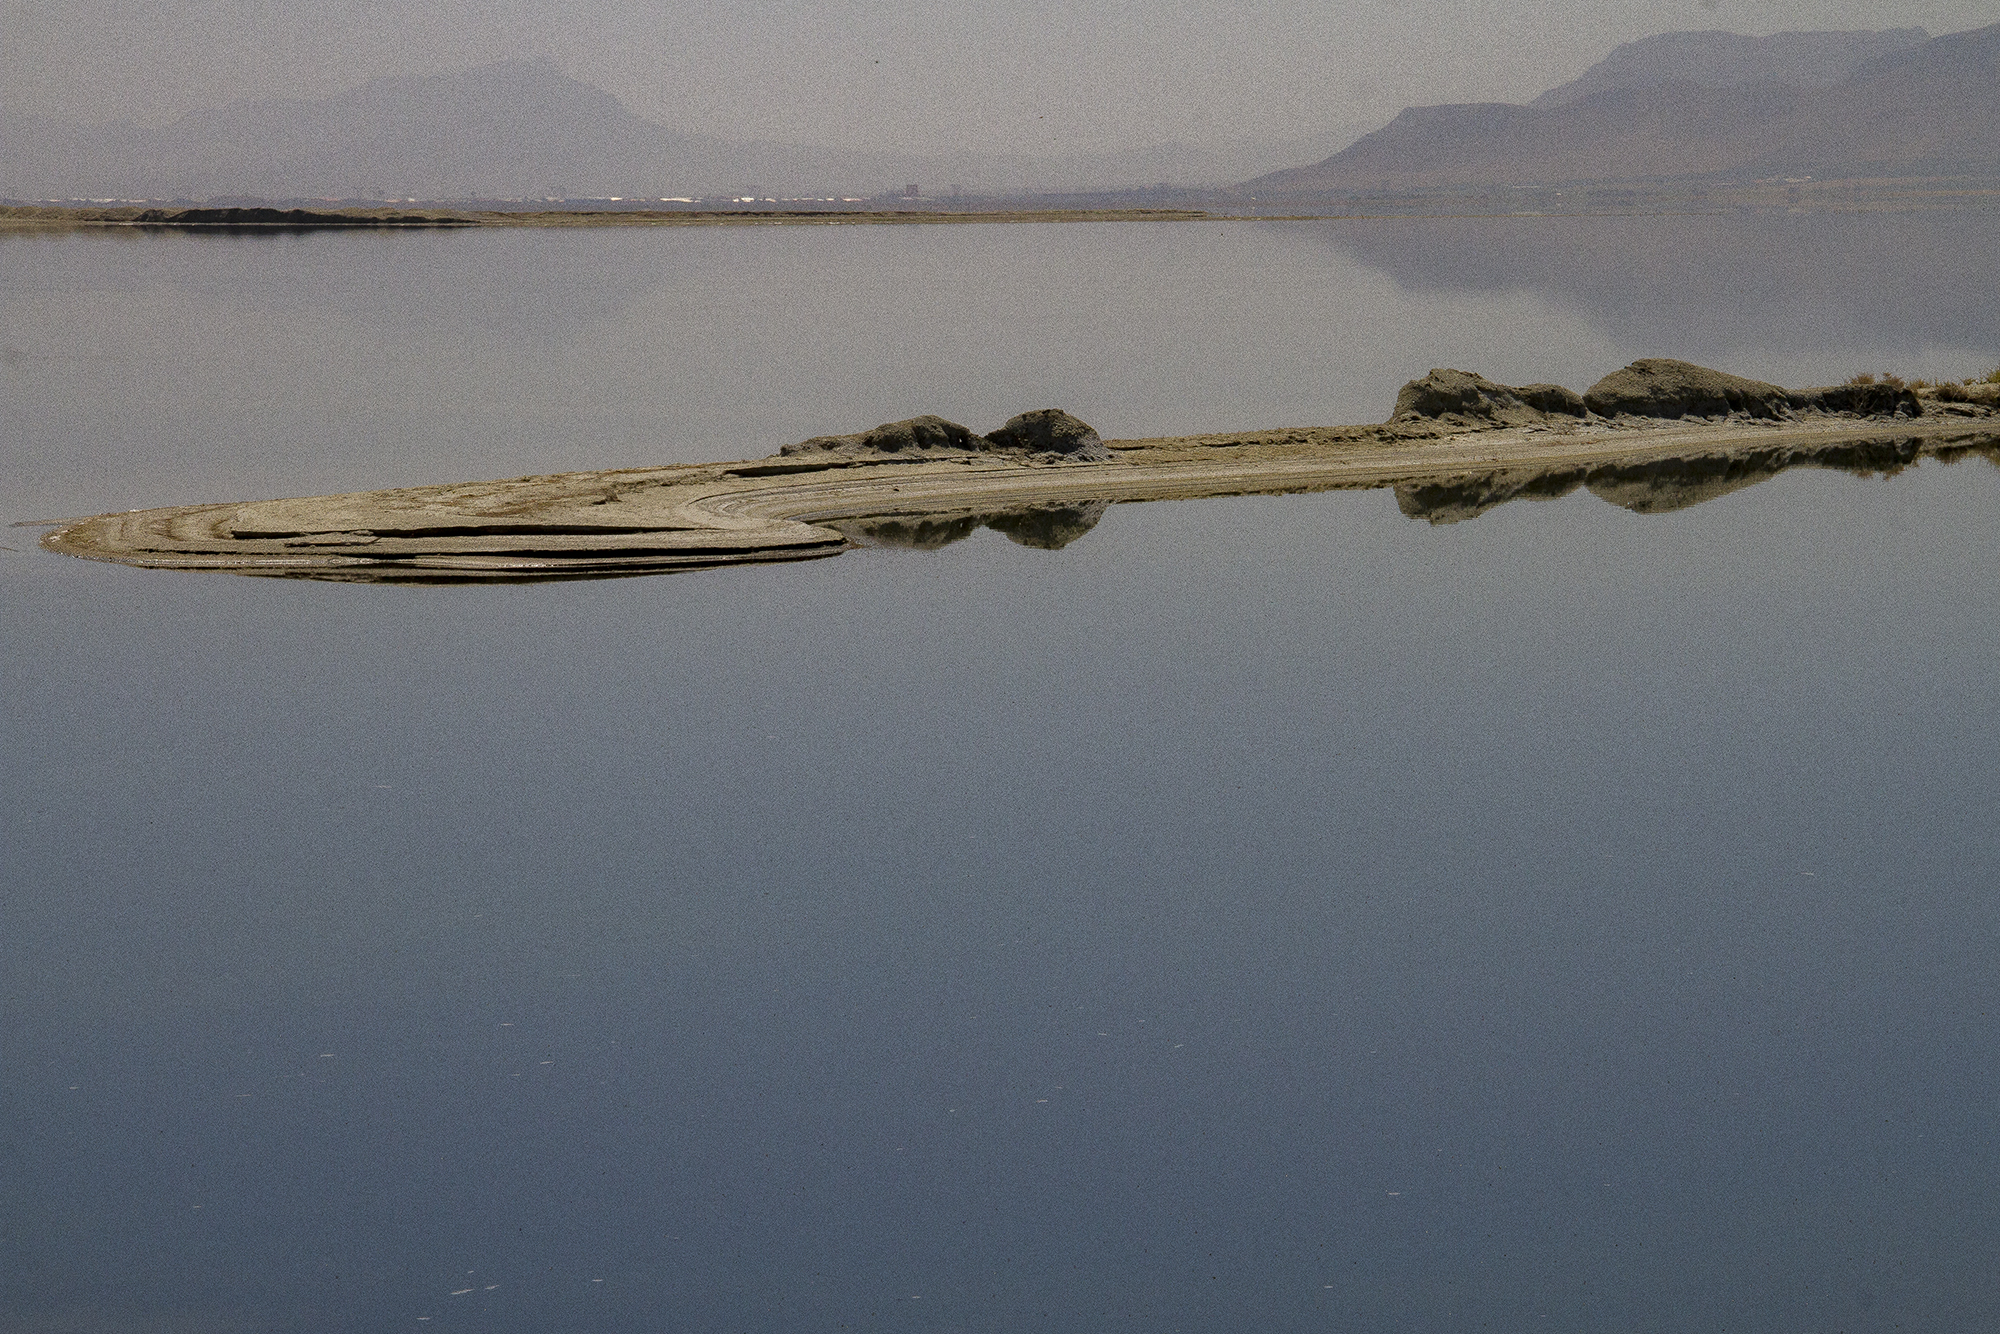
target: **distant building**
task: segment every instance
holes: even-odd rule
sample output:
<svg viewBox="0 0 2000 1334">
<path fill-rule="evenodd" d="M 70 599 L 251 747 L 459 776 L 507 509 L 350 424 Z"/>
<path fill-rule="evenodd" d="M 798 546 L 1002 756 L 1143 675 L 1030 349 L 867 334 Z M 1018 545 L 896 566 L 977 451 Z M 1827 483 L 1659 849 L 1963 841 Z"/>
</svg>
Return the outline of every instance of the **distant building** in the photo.
<svg viewBox="0 0 2000 1334">
<path fill-rule="evenodd" d="M 903 197 L 910 199 L 919 198 L 921 194 L 920 187 L 918 183 L 909 183 L 904 186 L 903 191 Z"/>
</svg>

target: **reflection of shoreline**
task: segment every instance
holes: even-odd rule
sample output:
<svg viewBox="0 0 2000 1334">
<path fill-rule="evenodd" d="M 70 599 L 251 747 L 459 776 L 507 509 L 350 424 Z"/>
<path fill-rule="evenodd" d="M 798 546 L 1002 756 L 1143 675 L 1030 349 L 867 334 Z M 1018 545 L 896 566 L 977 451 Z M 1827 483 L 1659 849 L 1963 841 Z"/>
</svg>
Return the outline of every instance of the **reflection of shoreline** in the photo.
<svg viewBox="0 0 2000 1334">
<path fill-rule="evenodd" d="M 1950 463 L 1976 454 L 2000 466 L 2000 433 L 1965 442 L 1943 444 L 1918 436 L 1892 436 L 1836 442 L 1817 447 L 1773 446 L 1578 467 L 1510 468 L 1473 476 L 1405 482 L 1393 488 L 1402 513 L 1439 525 L 1471 519 L 1509 501 L 1556 499 L 1583 487 L 1601 499 L 1641 515 L 1674 512 L 1738 491 L 1794 468 L 1813 467 L 1863 476 L 1889 476 L 1930 456 Z"/>
<path fill-rule="evenodd" d="M 1056 549 L 1088 531 L 1107 503 L 1393 487 L 1404 512 L 1436 523 L 1466 519 L 1511 499 L 1561 495 L 1581 485 L 1638 513 L 1660 513 L 1694 504 L 1800 465 L 1889 473 L 1924 458 L 2000 457 L 2000 415 L 1981 408 L 1973 415 L 1880 419 L 1828 416 L 1792 420 L 1602 421 L 1476 429 L 1438 421 L 1111 442 L 1108 462 L 1064 462 L 1038 456 L 961 453 L 884 458 L 774 459 L 580 473 L 344 495 L 127 512 L 68 522 L 43 538 L 51 551 L 145 567 L 371 582 L 511 581 L 607 577 L 830 556 L 864 542 L 935 548 L 987 525 L 1026 545 Z"/>
<path fill-rule="evenodd" d="M 1990 208 L 1899 213 L 1714 213 L 1683 216 L 1442 218 L 1293 226 L 1288 235 L 1360 262 L 1414 294 L 1527 293 L 1583 315 L 1623 345 L 1661 350 L 1738 348 L 1766 365 L 1859 348 L 1908 349 L 1905 374 L 1932 351 L 1972 350 L 1984 358 L 2000 341 L 2000 306 L 1970 274 L 2000 272 L 2000 220 Z M 1928 374 L 1959 375 L 1991 366 L 1948 363 L 1922 367 Z M 1841 364 L 1819 373 L 1841 376 L 1882 366 Z"/>
</svg>

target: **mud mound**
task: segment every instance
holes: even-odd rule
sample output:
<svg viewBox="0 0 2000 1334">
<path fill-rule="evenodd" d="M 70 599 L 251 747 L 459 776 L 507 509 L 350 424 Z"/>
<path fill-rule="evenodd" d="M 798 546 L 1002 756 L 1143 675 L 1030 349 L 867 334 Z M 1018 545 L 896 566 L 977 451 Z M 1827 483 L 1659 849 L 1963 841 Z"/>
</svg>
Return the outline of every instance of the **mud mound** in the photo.
<svg viewBox="0 0 2000 1334">
<path fill-rule="evenodd" d="M 1542 421 L 1552 414 L 1582 417 L 1586 411 L 1581 396 L 1558 385 L 1539 384 L 1516 388 L 1493 382 L 1478 374 L 1445 368 L 1434 368 L 1424 377 L 1406 383 L 1399 392 L 1392 419 L 1451 419 L 1486 425 L 1527 425 Z"/>
<path fill-rule="evenodd" d="M 1106 462 L 1113 457 L 1094 429 L 1063 410 L 1050 408 L 1019 414 L 985 438 L 996 448 L 1022 451 L 1033 454 L 1051 454 L 1075 461 Z"/>
<path fill-rule="evenodd" d="M 847 435 L 817 437 L 781 448 L 779 454 L 784 457 L 810 457 L 827 454 L 849 457 L 910 454 L 978 452 L 984 442 L 966 427 L 934 415 L 923 416 L 880 425 L 867 431 Z"/>
<path fill-rule="evenodd" d="M 1092 427 L 1060 409 L 1043 409 L 1017 415 L 1004 426 L 987 436 L 976 435 L 968 428 L 932 414 L 878 426 L 868 431 L 842 436 L 822 436 L 781 448 L 780 458 L 833 463 L 862 462 L 881 459 L 918 459 L 994 453 L 1029 456 L 1043 461 L 1108 462 L 1112 455 Z"/>
<path fill-rule="evenodd" d="M 1757 418 L 1782 419 L 1791 413 L 1790 395 L 1782 388 L 1673 359 L 1647 357 L 1600 379 L 1582 396 L 1589 411 L 1607 417 L 1622 415 L 1664 419 L 1723 417 L 1739 413 Z"/>
<path fill-rule="evenodd" d="M 1582 395 L 1561 385 L 1538 383 L 1514 388 L 1513 393 L 1527 405 L 1549 415 L 1566 416 L 1581 418 L 1587 415 L 1587 408 Z"/>
</svg>

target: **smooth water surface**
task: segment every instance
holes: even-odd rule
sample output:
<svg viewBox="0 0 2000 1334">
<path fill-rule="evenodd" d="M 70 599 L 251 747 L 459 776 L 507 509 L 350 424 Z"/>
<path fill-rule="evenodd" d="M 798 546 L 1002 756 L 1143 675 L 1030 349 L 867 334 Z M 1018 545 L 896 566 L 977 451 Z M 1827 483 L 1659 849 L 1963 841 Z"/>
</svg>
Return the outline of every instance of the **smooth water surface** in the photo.
<svg viewBox="0 0 2000 1334">
<path fill-rule="evenodd" d="M 1055 553 L 983 533 L 934 553 L 871 549 L 808 565 L 585 584 L 416 590 L 152 573 L 46 556 L 23 528 L 0 555 L 7 642 L 0 782 L 0 1329 L 937 1330 L 1981 1330 L 2000 1299 L 2000 1052 L 1995 1045 L 2000 470 L 1979 459 L 1875 480 L 1803 470 L 1676 514 L 1634 515 L 1582 493 L 1438 528 L 1403 518 L 1386 492 L 1123 506 Z M 1436 363 L 1579 386 L 1637 354 L 1683 355 L 1798 384 L 1869 366 L 1991 357 L 1992 312 L 1940 290 L 1930 309 L 1821 291 L 1827 326 L 1752 310 L 1662 331 L 1648 299 L 1591 304 L 1548 275 L 1570 232 L 1417 221 L 1369 224 L 891 228 L 0 242 L 0 426 L 10 517 L 736 454 L 929 409 L 985 430 L 1023 407 L 1062 404 L 1112 435 L 1381 417 L 1399 381 Z M 1932 246 L 1981 264 L 1983 230 L 1937 218 L 1834 220 L 1539 220 L 1626 229 L 1633 253 L 1683 252 L 1681 285 L 1737 286 L 1786 225 L 1857 254 Z"/>
</svg>

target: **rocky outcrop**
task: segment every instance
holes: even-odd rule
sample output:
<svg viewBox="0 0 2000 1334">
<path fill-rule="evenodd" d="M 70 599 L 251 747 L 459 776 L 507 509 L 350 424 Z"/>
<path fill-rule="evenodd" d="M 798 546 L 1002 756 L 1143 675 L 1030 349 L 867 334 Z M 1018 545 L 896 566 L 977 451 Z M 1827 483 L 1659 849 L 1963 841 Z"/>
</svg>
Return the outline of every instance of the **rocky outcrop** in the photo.
<svg viewBox="0 0 2000 1334">
<path fill-rule="evenodd" d="M 1003 453 L 1047 461 L 1074 462 L 1108 462 L 1112 454 L 1092 427 L 1061 409 L 1042 409 L 1016 415 L 998 430 L 981 437 L 966 427 L 931 414 L 883 425 L 851 435 L 817 437 L 781 448 L 778 456 L 807 463 L 879 462 L 888 459 L 924 460 L 958 455 Z"/>
<path fill-rule="evenodd" d="M 1586 413 L 1582 397 L 1559 385 L 1539 384 L 1516 388 L 1495 383 L 1480 375 L 1450 368 L 1434 368 L 1424 377 L 1406 383 L 1399 392 L 1391 419 L 1456 419 L 1471 423 L 1498 425 L 1525 425 L 1542 421 L 1552 414 L 1581 417 Z"/>
<path fill-rule="evenodd" d="M 1741 417 L 1778 421 L 1809 414 L 1888 419 L 1922 417 L 1927 407 L 1916 391 L 1894 380 L 1866 381 L 1792 391 L 1675 359 L 1647 357 L 1603 377 L 1582 395 L 1558 385 L 1505 386 L 1476 374 L 1454 369 L 1435 369 L 1401 387 L 1390 425 L 1416 426 L 1433 421 L 1461 429 L 1489 429 L 1594 417 L 1666 420 Z M 1945 385 L 1936 390 L 1932 411 L 1941 403 L 1985 404 L 2000 393 L 2000 385 Z M 1978 415 L 1971 408 L 1959 415 Z"/>
<path fill-rule="evenodd" d="M 1605 418 L 1623 415 L 1660 419 L 1725 417 L 1734 414 L 1777 420 L 1790 415 L 1790 395 L 1777 385 L 1751 380 L 1674 359 L 1646 357 L 1600 379 L 1581 396 L 1590 411 Z"/>
</svg>

